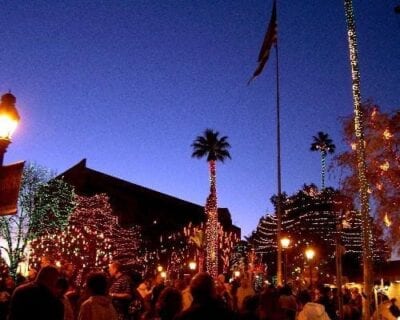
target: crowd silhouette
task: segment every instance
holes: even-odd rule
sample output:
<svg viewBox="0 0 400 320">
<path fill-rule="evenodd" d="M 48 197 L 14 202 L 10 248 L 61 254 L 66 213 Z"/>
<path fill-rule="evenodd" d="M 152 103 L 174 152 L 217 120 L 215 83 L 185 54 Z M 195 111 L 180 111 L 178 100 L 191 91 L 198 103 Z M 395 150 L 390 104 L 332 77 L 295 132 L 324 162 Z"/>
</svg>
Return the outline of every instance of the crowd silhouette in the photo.
<svg viewBox="0 0 400 320">
<path fill-rule="evenodd" d="M 214 279 L 207 273 L 198 273 L 192 277 L 186 276 L 172 281 L 164 279 L 160 273 L 142 278 L 137 274 L 126 273 L 118 262 L 112 262 L 107 270 L 92 272 L 86 278 L 84 288 L 80 290 L 73 286 L 67 274 L 51 264 L 44 266 L 37 272 L 32 269 L 26 278 L 20 276 L 15 280 L 10 276 L 0 282 L 0 320 L 172 320 L 223 319 L 242 320 L 312 320 L 340 319 L 337 295 L 337 290 L 319 284 L 312 288 L 296 288 L 289 285 L 278 287 L 267 285 L 255 288 L 251 276 L 245 273 L 229 282 L 223 274 Z M 362 315 L 362 294 L 357 287 L 349 288 L 343 287 L 342 291 L 343 297 L 343 320 L 359 320 Z M 381 319 L 394 320 L 400 317 L 400 310 L 395 299 L 390 299 L 383 295 L 377 309 L 372 306 L 373 319 Z"/>
</svg>

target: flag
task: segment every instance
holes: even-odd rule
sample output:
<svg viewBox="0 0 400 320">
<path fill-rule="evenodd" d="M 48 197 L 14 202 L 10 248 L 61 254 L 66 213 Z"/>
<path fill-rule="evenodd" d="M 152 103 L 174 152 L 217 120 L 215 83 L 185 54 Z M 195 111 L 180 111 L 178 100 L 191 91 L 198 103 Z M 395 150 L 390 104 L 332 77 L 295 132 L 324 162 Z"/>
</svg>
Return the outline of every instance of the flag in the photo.
<svg viewBox="0 0 400 320">
<path fill-rule="evenodd" d="M 248 83 L 248 84 L 256 77 L 261 73 L 269 57 L 270 51 L 273 45 L 277 40 L 277 30 L 276 7 L 276 1 L 274 1 L 271 17 L 267 31 L 265 35 L 264 39 L 258 58 L 258 65 L 251 78 Z"/>
<path fill-rule="evenodd" d="M 18 198 L 22 176 L 24 164 L 24 162 L 20 162 L 15 164 L 4 166 L 0 166 L 0 216 L 7 215 L 12 215 L 17 213 L 17 206 Z"/>
</svg>

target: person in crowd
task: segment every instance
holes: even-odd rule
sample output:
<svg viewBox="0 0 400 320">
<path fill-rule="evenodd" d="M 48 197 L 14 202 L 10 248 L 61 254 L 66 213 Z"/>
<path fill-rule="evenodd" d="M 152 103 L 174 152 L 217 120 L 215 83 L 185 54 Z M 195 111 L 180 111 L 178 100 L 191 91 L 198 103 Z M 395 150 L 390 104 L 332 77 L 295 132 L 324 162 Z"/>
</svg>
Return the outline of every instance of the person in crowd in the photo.
<svg viewBox="0 0 400 320">
<path fill-rule="evenodd" d="M 328 315 L 325 310 L 325 307 L 321 304 L 315 302 L 311 302 L 312 300 L 310 293 L 308 291 L 304 290 L 305 291 L 300 292 L 298 296 L 299 308 L 301 310 L 298 314 L 298 320 L 330 320 L 329 316 Z"/>
<path fill-rule="evenodd" d="M 350 289 L 350 298 L 349 305 L 351 308 L 352 318 L 355 320 L 361 319 L 362 315 L 362 297 L 357 287 L 354 287 Z"/>
<path fill-rule="evenodd" d="M 240 280 L 237 278 L 235 278 L 231 283 L 230 295 L 232 298 L 232 310 L 236 312 L 238 311 L 238 310 L 237 291 L 240 285 Z"/>
<path fill-rule="evenodd" d="M 171 287 L 166 287 L 161 293 L 157 301 L 156 306 L 157 314 L 160 320 L 173 320 L 178 313 L 182 311 L 182 297 L 181 293 L 178 289 Z"/>
<path fill-rule="evenodd" d="M 34 268 L 30 268 L 28 272 L 28 273 L 27 277 L 26 282 L 31 282 L 35 280 L 37 276 L 37 270 Z"/>
<path fill-rule="evenodd" d="M 243 304 L 242 310 L 239 314 L 239 320 L 259 320 L 259 308 L 260 300 L 258 295 L 254 295 L 252 296 L 248 296 L 244 299 Z"/>
<path fill-rule="evenodd" d="M 130 320 L 139 320 L 146 309 L 145 299 L 142 297 L 137 288 L 138 283 L 142 282 L 137 280 L 136 281 L 132 275 L 131 274 L 132 284 L 133 282 L 132 291 L 132 298 L 128 307 L 128 311 L 129 317 Z"/>
<path fill-rule="evenodd" d="M 164 279 L 161 275 L 162 274 L 158 273 L 153 280 L 151 291 L 151 293 L 147 295 L 147 297 L 145 300 L 146 306 L 146 310 L 144 313 L 142 318 L 146 320 L 151 320 L 155 318 L 156 318 L 157 314 L 156 305 L 158 299 L 161 293 L 164 289 L 166 287 Z"/>
<path fill-rule="evenodd" d="M 6 290 L 10 295 L 10 297 L 13 293 L 16 287 L 16 284 L 12 276 L 7 276 L 5 280 L 5 284 Z"/>
<path fill-rule="evenodd" d="M 271 286 L 270 287 L 266 287 L 260 295 L 259 316 L 261 320 L 281 320 L 285 319 L 283 309 L 280 308 L 279 299 L 279 292 L 275 287 Z"/>
<path fill-rule="evenodd" d="M 0 280 L 0 320 L 6 320 L 10 299 L 10 295 L 8 291 L 6 289 L 5 282 L 4 280 Z"/>
<path fill-rule="evenodd" d="M 400 309 L 397 305 L 396 302 L 397 302 L 396 298 L 392 298 L 390 301 L 390 303 L 391 303 L 389 308 L 390 312 L 395 318 L 399 318 L 400 316 Z"/>
<path fill-rule="evenodd" d="M 11 298 L 9 320 L 64 320 L 64 315 L 63 304 L 57 297 L 57 282 L 59 275 L 57 268 L 50 266 L 46 266 L 40 270 L 35 281 L 19 286 L 14 292 Z"/>
<path fill-rule="evenodd" d="M 193 301 L 190 307 L 176 316 L 175 320 L 205 320 L 209 319 L 228 320 L 233 320 L 237 318 L 231 310 L 227 309 L 221 301 L 216 298 L 215 284 L 213 278 L 207 273 L 200 273 L 195 275 L 191 281 L 190 290 L 193 297 Z"/>
<path fill-rule="evenodd" d="M 64 320 L 74 320 L 74 314 L 72 306 L 69 300 L 66 295 L 67 290 L 68 292 L 69 285 L 68 281 L 65 277 L 61 277 L 57 280 L 57 284 L 56 284 L 58 291 L 57 295 L 63 304 L 64 308 Z"/>
<path fill-rule="evenodd" d="M 333 320 L 337 318 L 336 313 L 335 307 L 333 302 L 330 298 L 329 293 L 330 295 L 330 288 L 322 285 L 319 285 L 314 291 L 314 302 L 321 304 L 325 307 L 325 310 L 330 318 L 331 319 Z"/>
<path fill-rule="evenodd" d="M 109 290 L 110 295 L 112 299 L 113 304 L 118 314 L 118 320 L 129 320 L 129 305 L 132 298 L 132 290 L 131 281 L 130 277 L 122 272 L 120 263 L 116 262 L 112 262 L 109 266 L 109 273 L 112 279 L 112 283 Z"/>
<path fill-rule="evenodd" d="M 107 288 L 108 286 L 106 274 L 102 272 L 94 272 L 89 274 L 86 282 L 87 289 L 90 297 L 81 305 L 78 320 L 118 320 L 118 315 L 107 292 Z"/>
<path fill-rule="evenodd" d="M 390 308 L 391 302 L 387 296 L 379 293 L 378 296 L 378 301 L 380 301 L 379 305 L 378 305 L 376 310 L 373 312 L 372 317 L 373 320 L 396 320 L 397 318 L 391 313 Z"/>
<path fill-rule="evenodd" d="M 143 299 L 146 299 L 149 294 L 150 296 L 151 292 L 151 278 L 147 277 L 138 285 L 137 289 Z"/>
<path fill-rule="evenodd" d="M 352 309 L 351 305 L 350 304 L 351 296 L 350 291 L 347 287 L 343 287 L 342 289 L 343 301 L 343 320 L 353 320 Z"/>
<path fill-rule="evenodd" d="M 236 292 L 237 300 L 237 307 L 239 312 L 241 311 L 243 304 L 244 299 L 248 296 L 253 296 L 255 293 L 251 285 L 250 280 L 248 277 L 243 277 L 240 282 L 240 285 Z"/>
<path fill-rule="evenodd" d="M 225 282 L 225 277 L 223 274 L 219 274 L 217 278 L 216 283 L 216 289 L 217 295 L 225 304 L 228 308 L 233 309 L 233 305 L 232 298 L 230 294 L 231 288 L 229 284 Z"/>
<path fill-rule="evenodd" d="M 278 301 L 279 306 L 282 311 L 284 315 L 284 320 L 294 320 L 296 315 L 297 307 L 296 297 L 292 294 L 292 290 L 290 286 L 286 284 L 281 288 L 280 293 L 280 295 Z"/>
<path fill-rule="evenodd" d="M 162 277 L 161 273 L 158 273 L 155 278 L 154 281 L 153 286 L 151 290 L 151 294 L 150 301 L 152 306 L 154 307 L 157 301 L 159 296 L 165 287 L 166 287 L 165 283 L 165 279 Z"/>
<path fill-rule="evenodd" d="M 26 283 L 27 281 L 26 277 L 24 276 L 20 273 L 19 272 L 16 276 L 15 283 L 15 287 L 17 287 L 21 285 L 22 284 Z"/>
<path fill-rule="evenodd" d="M 189 278 L 185 278 L 184 281 L 185 286 L 181 291 L 182 297 L 182 301 L 183 307 L 182 305 L 182 310 L 187 310 L 191 305 L 193 301 L 193 298 L 190 291 L 190 280 Z"/>
</svg>

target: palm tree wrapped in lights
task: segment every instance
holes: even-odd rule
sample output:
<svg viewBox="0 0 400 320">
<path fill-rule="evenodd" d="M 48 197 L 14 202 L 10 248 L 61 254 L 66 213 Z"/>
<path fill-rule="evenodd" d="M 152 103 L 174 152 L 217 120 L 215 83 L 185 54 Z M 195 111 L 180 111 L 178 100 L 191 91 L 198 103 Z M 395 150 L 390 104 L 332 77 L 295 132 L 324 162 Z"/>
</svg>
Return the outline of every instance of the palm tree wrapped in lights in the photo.
<svg viewBox="0 0 400 320">
<path fill-rule="evenodd" d="M 193 149 L 192 157 L 201 159 L 206 156 L 209 165 L 210 181 L 210 193 L 206 201 L 205 212 L 207 217 L 206 232 L 206 269 L 212 277 L 217 277 L 218 273 L 218 212 L 216 186 L 216 162 L 219 161 L 223 162 L 227 158 L 232 159 L 228 150 L 231 146 L 227 141 L 228 137 L 227 136 L 219 137 L 219 132 L 211 129 L 206 129 L 203 135 L 196 138 L 192 145 Z"/>
<path fill-rule="evenodd" d="M 370 320 L 370 312 L 372 285 L 372 252 L 370 242 L 372 236 L 371 233 L 369 200 L 366 159 L 365 147 L 364 128 L 363 113 L 361 105 L 360 72 L 358 58 L 356 28 L 352 0 L 344 0 L 344 5 L 346 20 L 352 81 L 352 89 L 354 109 L 354 123 L 355 133 L 357 140 L 356 148 L 360 199 L 360 205 L 362 221 L 363 247 L 363 275 L 364 285 L 363 289 L 365 296 L 363 300 L 363 320 Z"/>
<path fill-rule="evenodd" d="M 321 185 L 321 189 L 325 189 L 325 183 L 326 161 L 326 157 L 328 153 L 332 153 L 334 152 L 336 147 L 333 143 L 332 139 L 329 138 L 328 134 L 320 131 L 317 136 L 313 136 L 313 142 L 310 149 L 312 151 L 319 151 L 321 155 L 321 178 L 322 182 Z"/>
</svg>

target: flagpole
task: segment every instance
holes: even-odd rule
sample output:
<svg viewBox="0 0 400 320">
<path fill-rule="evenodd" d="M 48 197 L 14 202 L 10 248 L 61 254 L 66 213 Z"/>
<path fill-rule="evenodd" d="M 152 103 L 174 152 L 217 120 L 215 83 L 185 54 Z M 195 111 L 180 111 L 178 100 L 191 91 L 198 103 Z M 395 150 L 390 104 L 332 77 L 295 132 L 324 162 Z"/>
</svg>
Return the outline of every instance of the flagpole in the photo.
<svg viewBox="0 0 400 320">
<path fill-rule="evenodd" d="M 249 85 L 253 79 L 260 75 L 269 57 L 273 45 L 275 44 L 276 60 L 276 119 L 277 141 L 277 183 L 278 187 L 277 204 L 277 239 L 277 283 L 280 287 L 282 284 L 282 246 L 280 241 L 281 239 L 281 187 L 281 163 L 280 128 L 280 105 L 279 82 L 279 63 L 278 54 L 277 33 L 276 0 L 274 0 L 272 12 L 270 20 L 262 45 L 258 58 L 258 65 L 252 76 L 247 84 Z"/>
<path fill-rule="evenodd" d="M 280 98 L 279 75 L 279 64 L 278 43 L 277 39 L 275 44 L 276 62 L 276 131 L 277 141 L 276 139 L 277 147 L 277 186 L 278 190 L 277 205 L 277 282 L 278 286 L 282 285 L 282 257 L 281 234 L 282 223 L 281 188 L 281 150 L 280 127 Z"/>
</svg>

